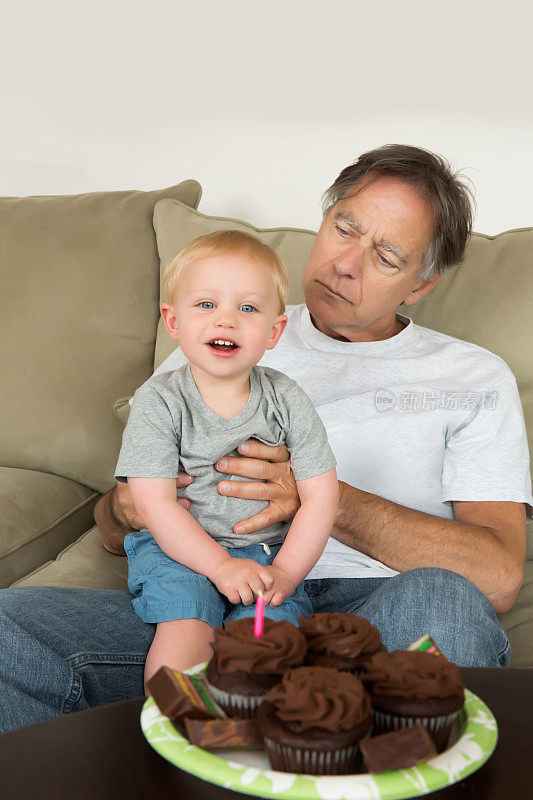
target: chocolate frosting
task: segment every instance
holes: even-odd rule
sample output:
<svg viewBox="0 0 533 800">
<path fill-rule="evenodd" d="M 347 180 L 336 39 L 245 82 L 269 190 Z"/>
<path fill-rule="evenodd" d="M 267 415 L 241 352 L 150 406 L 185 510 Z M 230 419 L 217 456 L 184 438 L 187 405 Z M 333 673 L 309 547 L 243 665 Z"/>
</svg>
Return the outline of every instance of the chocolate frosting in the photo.
<svg viewBox="0 0 533 800">
<path fill-rule="evenodd" d="M 326 654 L 342 658 L 352 658 L 362 655 L 371 654 L 382 649 L 381 637 L 377 628 L 364 618 L 353 614 L 337 612 L 330 613 L 313 613 L 308 618 L 301 616 L 299 622 L 300 628 L 306 637 L 308 652 L 312 654 Z"/>
<path fill-rule="evenodd" d="M 362 722 L 370 714 L 370 699 L 358 678 L 351 674 L 326 667 L 310 667 L 301 667 L 287 671 L 280 682 L 267 692 L 266 699 L 275 706 L 277 717 L 285 723 L 297 723 L 301 731 L 318 728 L 336 732 L 350 730 Z"/>
<path fill-rule="evenodd" d="M 303 661 L 306 651 L 305 638 L 295 625 L 287 621 L 276 621 L 265 618 L 263 634 L 258 639 L 254 635 L 254 619 L 251 617 L 238 620 L 230 620 L 225 628 L 217 627 L 214 632 L 213 648 L 218 670 L 222 673 L 232 673 L 240 670 L 262 674 L 281 674 L 290 667 L 300 665 Z"/>
<path fill-rule="evenodd" d="M 418 651 L 405 651 L 397 650 L 389 653 L 385 652 L 376 653 L 365 662 L 360 679 L 370 688 L 373 695 L 388 696 L 398 696 L 404 698 L 447 698 L 451 697 L 464 698 L 464 688 L 459 668 L 442 656 Z"/>
</svg>

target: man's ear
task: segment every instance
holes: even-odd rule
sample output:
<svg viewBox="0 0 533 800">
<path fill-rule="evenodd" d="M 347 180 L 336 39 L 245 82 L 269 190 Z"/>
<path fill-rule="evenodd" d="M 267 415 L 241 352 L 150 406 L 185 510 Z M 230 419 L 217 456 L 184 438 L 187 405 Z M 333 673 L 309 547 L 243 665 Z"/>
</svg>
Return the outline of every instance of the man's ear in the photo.
<svg viewBox="0 0 533 800">
<path fill-rule="evenodd" d="M 177 330 L 177 319 L 172 305 L 163 302 L 160 307 L 161 314 L 168 332 L 171 338 L 177 342 L 179 339 L 179 334 Z"/>
<path fill-rule="evenodd" d="M 430 292 L 440 278 L 440 274 L 431 279 L 423 282 L 422 282 L 416 286 L 403 302 L 406 305 L 410 305 L 415 303 Z"/>
<path fill-rule="evenodd" d="M 288 318 L 285 314 L 278 316 L 273 324 L 268 340 L 266 347 L 267 350 L 273 349 L 277 344 L 287 324 Z"/>
</svg>

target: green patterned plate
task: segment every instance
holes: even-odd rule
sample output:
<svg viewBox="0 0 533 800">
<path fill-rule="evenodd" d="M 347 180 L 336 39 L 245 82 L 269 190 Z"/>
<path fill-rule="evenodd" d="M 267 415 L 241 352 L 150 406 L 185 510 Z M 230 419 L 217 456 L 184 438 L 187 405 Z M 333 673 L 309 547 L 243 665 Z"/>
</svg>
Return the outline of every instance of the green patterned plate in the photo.
<svg viewBox="0 0 533 800">
<path fill-rule="evenodd" d="M 444 752 L 432 759 L 405 770 L 392 770 L 377 774 L 363 774 L 332 776 L 311 776 L 270 770 L 266 755 L 260 751 L 231 750 L 217 751 L 216 755 L 190 743 L 186 737 L 161 713 L 151 697 L 147 698 L 141 713 L 141 728 L 148 742 L 160 755 L 179 768 L 212 783 L 251 795 L 282 800 L 395 800 L 418 797 L 460 781 L 481 767 L 494 751 L 498 736 L 496 720 L 486 705 L 472 692 L 465 690 L 466 701 L 451 738 L 455 742 Z M 206 665 L 202 664 L 187 671 L 192 674 L 202 672 Z"/>
</svg>

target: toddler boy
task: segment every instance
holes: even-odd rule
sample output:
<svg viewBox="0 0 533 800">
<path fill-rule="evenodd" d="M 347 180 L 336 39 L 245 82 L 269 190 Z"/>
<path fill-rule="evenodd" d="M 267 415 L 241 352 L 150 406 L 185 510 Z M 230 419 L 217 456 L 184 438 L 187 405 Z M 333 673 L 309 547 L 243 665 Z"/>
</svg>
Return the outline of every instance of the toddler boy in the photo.
<svg viewBox="0 0 533 800">
<path fill-rule="evenodd" d="M 147 528 L 127 535 L 125 541 L 134 610 L 146 622 L 158 624 L 146 662 L 145 683 L 162 664 L 180 671 L 210 658 L 213 628 L 228 620 L 254 615 L 253 600 L 262 591 L 266 598 L 266 616 L 298 623 L 300 614 L 308 615 L 313 610 L 301 584 L 324 550 L 336 513 L 339 493 L 334 458 L 322 423 L 310 399 L 294 381 L 277 370 L 256 366 L 266 350 L 276 346 L 287 322 L 284 312 L 289 283 L 285 266 L 273 250 L 249 234 L 229 229 L 200 237 L 181 250 L 168 265 L 162 282 L 168 302 L 161 304 L 161 313 L 170 337 L 179 343 L 189 363 L 177 370 L 152 376 L 135 393 L 116 469 L 115 479 L 129 483 L 133 501 Z M 225 497 L 216 490 L 220 476 L 213 464 L 224 455 L 237 456 L 237 447 L 251 437 L 272 445 L 285 443 L 291 454 L 291 465 L 302 504 L 291 522 L 274 524 L 258 533 L 239 536 L 234 530 L 237 522 L 262 510 L 268 503 Z M 191 500 L 190 511 L 176 502 L 176 476 L 180 467 L 194 479 L 180 494 Z"/>
</svg>

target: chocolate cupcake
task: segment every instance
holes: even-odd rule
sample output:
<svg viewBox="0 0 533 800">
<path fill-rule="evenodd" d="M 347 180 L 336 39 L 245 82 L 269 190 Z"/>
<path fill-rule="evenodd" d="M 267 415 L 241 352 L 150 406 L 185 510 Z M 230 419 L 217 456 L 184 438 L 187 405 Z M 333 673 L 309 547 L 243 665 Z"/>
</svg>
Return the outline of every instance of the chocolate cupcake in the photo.
<svg viewBox="0 0 533 800">
<path fill-rule="evenodd" d="M 300 629 L 306 638 L 307 650 L 305 664 L 332 667 L 358 675 L 363 665 L 368 658 L 377 652 L 385 650 L 378 629 L 363 617 L 347 613 L 335 612 L 331 613 L 315 613 L 307 617 L 301 616 L 299 621 Z"/>
<path fill-rule="evenodd" d="M 370 700 L 360 680 L 350 673 L 338 671 L 332 668 L 303 666 L 286 672 L 280 683 L 269 691 L 258 713 L 257 722 L 272 769 L 314 775 L 348 774 L 358 771 L 361 765 L 361 754 L 358 742 L 367 735 L 371 727 Z"/>
<path fill-rule="evenodd" d="M 207 687 L 213 697 L 229 716 L 245 718 L 254 717 L 268 690 L 281 680 L 282 674 L 291 667 L 302 665 L 306 649 L 304 636 L 295 625 L 287 621 L 275 621 L 265 617 L 263 635 L 257 639 L 254 635 L 254 619 L 251 617 L 228 622 L 225 628 L 217 627 L 214 632 L 213 650 L 214 654 L 207 667 L 206 676 Z"/>
<path fill-rule="evenodd" d="M 360 676 L 371 697 L 375 735 L 417 724 L 423 725 L 432 737 L 439 752 L 446 748 L 454 721 L 464 703 L 464 689 L 460 669 L 443 656 L 417 651 L 398 651 L 377 653 L 367 661 Z"/>
</svg>

